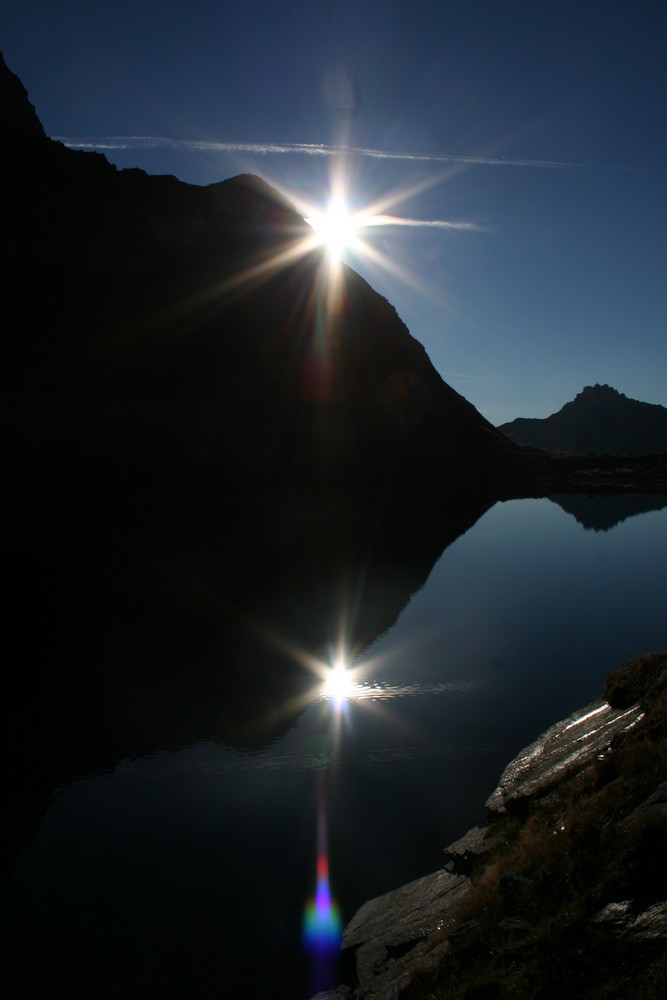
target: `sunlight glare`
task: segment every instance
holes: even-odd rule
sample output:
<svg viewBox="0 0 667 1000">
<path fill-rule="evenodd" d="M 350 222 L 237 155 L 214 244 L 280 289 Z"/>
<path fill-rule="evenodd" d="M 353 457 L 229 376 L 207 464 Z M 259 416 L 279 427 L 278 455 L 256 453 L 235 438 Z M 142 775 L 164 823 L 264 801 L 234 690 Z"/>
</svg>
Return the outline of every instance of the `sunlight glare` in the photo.
<svg viewBox="0 0 667 1000">
<path fill-rule="evenodd" d="M 335 259 L 340 259 L 345 249 L 355 243 L 355 233 L 359 225 L 357 218 L 349 212 L 346 202 L 341 196 L 334 196 L 330 200 L 324 213 L 312 217 L 308 220 L 316 231 L 318 242 L 327 249 L 330 255 Z"/>
<path fill-rule="evenodd" d="M 323 688 L 323 695 L 332 701 L 335 707 L 340 710 L 354 693 L 355 687 L 354 683 L 342 660 L 338 660 L 330 671 Z"/>
</svg>

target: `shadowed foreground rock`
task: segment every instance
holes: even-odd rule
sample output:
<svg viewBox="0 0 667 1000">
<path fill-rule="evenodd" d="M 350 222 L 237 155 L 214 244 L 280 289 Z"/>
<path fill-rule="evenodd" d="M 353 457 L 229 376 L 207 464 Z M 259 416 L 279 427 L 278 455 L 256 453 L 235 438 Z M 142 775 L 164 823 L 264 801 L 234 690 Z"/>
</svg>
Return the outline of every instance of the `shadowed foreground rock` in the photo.
<svg viewBox="0 0 667 1000">
<path fill-rule="evenodd" d="M 411 964 L 425 957 L 425 939 L 434 931 L 444 926 L 452 909 L 469 888 L 468 878 L 441 870 L 410 883 L 364 904 L 345 929 L 342 948 L 356 948 L 356 969 L 361 990 L 379 1000 L 390 1000 L 406 982 Z"/>
</svg>

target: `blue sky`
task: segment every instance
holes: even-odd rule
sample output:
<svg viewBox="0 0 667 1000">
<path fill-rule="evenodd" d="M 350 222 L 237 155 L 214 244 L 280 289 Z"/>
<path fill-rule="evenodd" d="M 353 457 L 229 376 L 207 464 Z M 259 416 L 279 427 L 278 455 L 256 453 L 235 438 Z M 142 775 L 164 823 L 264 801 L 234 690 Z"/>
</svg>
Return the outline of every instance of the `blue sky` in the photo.
<svg viewBox="0 0 667 1000">
<path fill-rule="evenodd" d="M 415 337 L 423 343 L 440 374 L 495 424 L 517 416 L 547 416 L 588 384 L 605 381 L 632 397 L 667 405 L 667 5 L 662 2 L 474 2 L 367 0 L 298 3 L 142 2 L 4 0 L 0 8 L 0 47 L 10 68 L 21 77 L 49 136 L 98 141 L 111 161 L 205 185 L 247 170 L 259 174 L 301 203 L 325 206 L 333 176 L 344 175 L 348 202 L 357 211 L 391 198 L 390 215 L 404 219 L 457 223 L 454 228 L 414 224 L 373 227 L 366 241 L 390 266 L 349 250 L 347 260 L 393 303 Z M 325 147 L 316 156 L 304 146 Z"/>
</svg>

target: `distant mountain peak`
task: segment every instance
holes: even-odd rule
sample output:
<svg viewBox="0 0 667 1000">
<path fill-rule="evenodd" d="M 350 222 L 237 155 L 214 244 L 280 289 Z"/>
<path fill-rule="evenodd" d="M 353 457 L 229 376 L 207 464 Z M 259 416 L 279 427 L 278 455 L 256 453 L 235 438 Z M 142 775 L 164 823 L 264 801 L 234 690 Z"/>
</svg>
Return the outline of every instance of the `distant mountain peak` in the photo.
<svg viewBox="0 0 667 1000">
<path fill-rule="evenodd" d="M 558 452 L 622 454 L 667 454 L 667 407 L 634 400 L 607 384 L 587 385 L 557 412 L 544 419 L 519 418 L 499 426 L 499 430 L 516 443 Z"/>
<path fill-rule="evenodd" d="M 626 395 L 608 384 L 595 383 L 594 385 L 587 385 L 582 390 L 575 398 L 585 397 L 592 398 L 616 398 L 627 399 Z"/>
<path fill-rule="evenodd" d="M 597 382 L 593 385 L 584 386 L 581 394 L 588 392 L 605 392 L 612 393 L 616 395 L 624 396 L 625 395 L 618 390 L 606 383 L 602 384 Z"/>
</svg>

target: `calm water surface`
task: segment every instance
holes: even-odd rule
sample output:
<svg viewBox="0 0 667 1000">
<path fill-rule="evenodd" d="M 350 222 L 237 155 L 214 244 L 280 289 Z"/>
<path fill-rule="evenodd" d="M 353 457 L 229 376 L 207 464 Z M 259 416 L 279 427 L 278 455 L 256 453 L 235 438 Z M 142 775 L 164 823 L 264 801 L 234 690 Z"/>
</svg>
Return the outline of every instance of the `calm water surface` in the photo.
<svg viewBox="0 0 667 1000">
<path fill-rule="evenodd" d="M 497 504 L 441 555 L 424 587 L 413 596 L 394 625 L 349 666 L 358 686 L 341 709 L 321 694 L 314 676 L 312 697 L 287 733 L 261 749 L 243 750 L 208 742 L 121 762 L 111 773 L 81 779 L 57 789 L 37 835 L 19 859 L 2 905 L 9 966 L 20 977 L 15 996 L 55 983 L 87 996 L 306 997 L 332 983 L 342 971 L 314 956 L 301 942 L 306 905 L 315 893 L 318 857 L 328 860 L 329 887 L 344 924 L 364 900 L 441 866 L 444 846 L 484 819 L 484 805 L 508 759 L 549 725 L 600 694 L 607 675 L 634 654 L 667 648 L 667 509 L 631 517 L 608 531 L 586 530 L 554 502 L 527 500 Z"/>
</svg>

